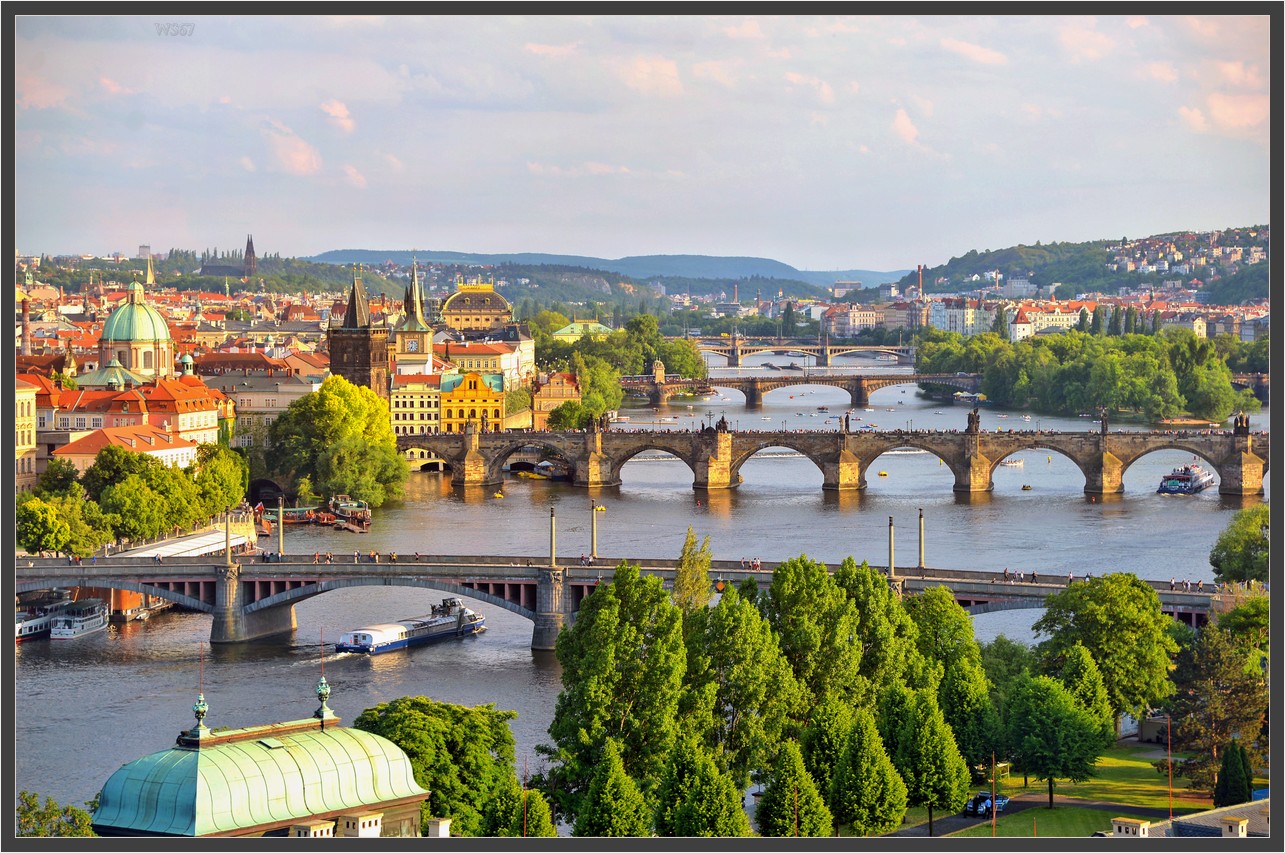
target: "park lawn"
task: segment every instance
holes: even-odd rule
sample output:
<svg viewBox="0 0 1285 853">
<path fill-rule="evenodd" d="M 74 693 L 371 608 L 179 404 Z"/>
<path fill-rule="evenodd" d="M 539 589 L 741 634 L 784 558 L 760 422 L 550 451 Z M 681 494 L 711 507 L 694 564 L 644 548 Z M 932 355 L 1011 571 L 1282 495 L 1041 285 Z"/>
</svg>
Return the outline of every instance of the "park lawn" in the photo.
<svg viewBox="0 0 1285 853">
<path fill-rule="evenodd" d="M 1013 814 L 1001 814 L 997 816 L 995 831 L 996 837 L 1090 837 L 1097 831 L 1111 832 L 1112 812 L 1072 806 L 1061 806 L 1050 810 L 1044 807 L 1029 808 Z M 992 828 L 989 819 L 967 829 L 952 833 L 948 837 L 991 837 Z"/>
<path fill-rule="evenodd" d="M 1079 784 L 1062 779 L 1056 780 L 1054 794 L 1075 798 L 1119 803 L 1123 806 L 1164 809 L 1169 809 L 1168 775 L 1156 770 L 1147 756 L 1153 752 L 1154 747 L 1116 744 L 1101 755 L 1097 763 L 1097 775 Z M 1213 807 L 1209 797 L 1187 791 L 1188 779 L 1175 777 L 1173 781 L 1173 810 L 1176 815 L 1206 810 Z M 1047 784 L 1033 779 L 1029 791 L 1047 791 Z M 1175 754 L 1173 762 L 1178 763 L 1179 757 Z M 1010 791 L 1016 786 L 1009 784 Z M 1014 774 L 1020 781 L 1020 774 Z"/>
</svg>

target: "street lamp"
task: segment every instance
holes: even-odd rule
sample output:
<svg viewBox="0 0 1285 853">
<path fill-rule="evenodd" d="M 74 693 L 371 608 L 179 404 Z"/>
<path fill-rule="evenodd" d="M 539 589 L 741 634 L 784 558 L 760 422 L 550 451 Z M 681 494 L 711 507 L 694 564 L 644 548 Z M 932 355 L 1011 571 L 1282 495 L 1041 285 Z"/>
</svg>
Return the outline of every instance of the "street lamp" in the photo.
<svg viewBox="0 0 1285 853">
<path fill-rule="evenodd" d="M 590 559 L 597 559 L 597 513 L 606 511 L 606 507 L 596 503 L 596 500 L 591 499 L 591 538 Z"/>
</svg>

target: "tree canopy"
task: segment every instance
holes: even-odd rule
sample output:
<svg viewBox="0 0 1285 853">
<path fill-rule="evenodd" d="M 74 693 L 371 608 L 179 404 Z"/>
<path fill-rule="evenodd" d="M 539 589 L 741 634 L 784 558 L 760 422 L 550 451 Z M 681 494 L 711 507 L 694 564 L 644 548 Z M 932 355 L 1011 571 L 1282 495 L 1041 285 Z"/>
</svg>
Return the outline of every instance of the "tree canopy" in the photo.
<svg viewBox="0 0 1285 853">
<path fill-rule="evenodd" d="M 1268 572 L 1270 508 L 1266 503 L 1237 511 L 1216 541 L 1210 553 L 1209 560 L 1215 571 L 1215 577 L 1220 581 L 1237 582 L 1250 580 L 1262 583 L 1268 581 Z"/>
<path fill-rule="evenodd" d="M 636 837 L 650 834 L 653 818 L 652 811 L 635 783 L 625 772 L 616 740 L 609 737 L 604 742 L 601 759 L 593 774 L 587 795 L 573 827 L 573 835 L 592 837 Z"/>
<path fill-rule="evenodd" d="M 1047 676 L 1030 676 L 1025 674 L 1018 677 L 1013 686 L 1008 711 L 1009 740 L 1019 765 L 1032 776 L 1048 781 L 1049 808 L 1053 808 L 1055 779 L 1066 778 L 1078 783 L 1094 775 L 1096 761 L 1104 747 L 1099 724 L 1058 680 Z"/>
<path fill-rule="evenodd" d="M 756 807 L 755 816 L 759 832 L 763 837 L 819 837 L 831 835 L 832 826 L 831 812 L 816 784 L 806 769 L 797 742 L 789 739 L 782 744 L 775 762 L 766 776 L 764 789 Z"/>
</svg>

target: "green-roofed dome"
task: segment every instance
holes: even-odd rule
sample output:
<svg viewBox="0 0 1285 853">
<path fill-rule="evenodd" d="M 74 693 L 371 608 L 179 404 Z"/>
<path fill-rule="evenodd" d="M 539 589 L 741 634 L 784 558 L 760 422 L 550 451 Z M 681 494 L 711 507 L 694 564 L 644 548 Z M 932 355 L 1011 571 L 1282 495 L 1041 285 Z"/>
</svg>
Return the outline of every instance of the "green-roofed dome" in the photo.
<svg viewBox="0 0 1285 853">
<path fill-rule="evenodd" d="M 143 285 L 135 280 L 128 288 L 126 301 L 112 312 L 105 322 L 100 338 L 104 341 L 117 342 L 140 342 L 169 341 L 171 337 L 166 321 L 158 311 L 146 302 Z"/>
<path fill-rule="evenodd" d="M 379 735 L 336 725 L 323 727 L 318 722 L 300 731 L 296 723 L 204 735 L 217 741 L 200 747 L 181 745 L 126 763 L 104 784 L 92 823 L 99 834 L 193 836 L 232 833 L 256 827 L 294 822 L 320 815 L 380 807 L 393 801 L 427 797 L 428 793 L 415 782 L 409 758 L 397 745 Z"/>
</svg>

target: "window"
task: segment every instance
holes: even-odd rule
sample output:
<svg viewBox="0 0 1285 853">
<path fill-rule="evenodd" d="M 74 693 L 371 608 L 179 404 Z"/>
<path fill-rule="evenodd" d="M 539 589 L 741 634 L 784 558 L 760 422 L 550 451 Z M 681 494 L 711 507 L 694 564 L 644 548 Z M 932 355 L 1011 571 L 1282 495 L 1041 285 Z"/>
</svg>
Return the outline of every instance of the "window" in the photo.
<svg viewBox="0 0 1285 853">
<path fill-rule="evenodd" d="M 86 418 L 77 416 L 75 420 L 76 425 L 76 429 L 84 429 L 86 425 Z"/>
<path fill-rule="evenodd" d="M 153 367 L 152 360 L 152 351 L 144 351 L 143 354 L 143 365 L 142 365 L 144 369 L 150 369 Z"/>
</svg>

